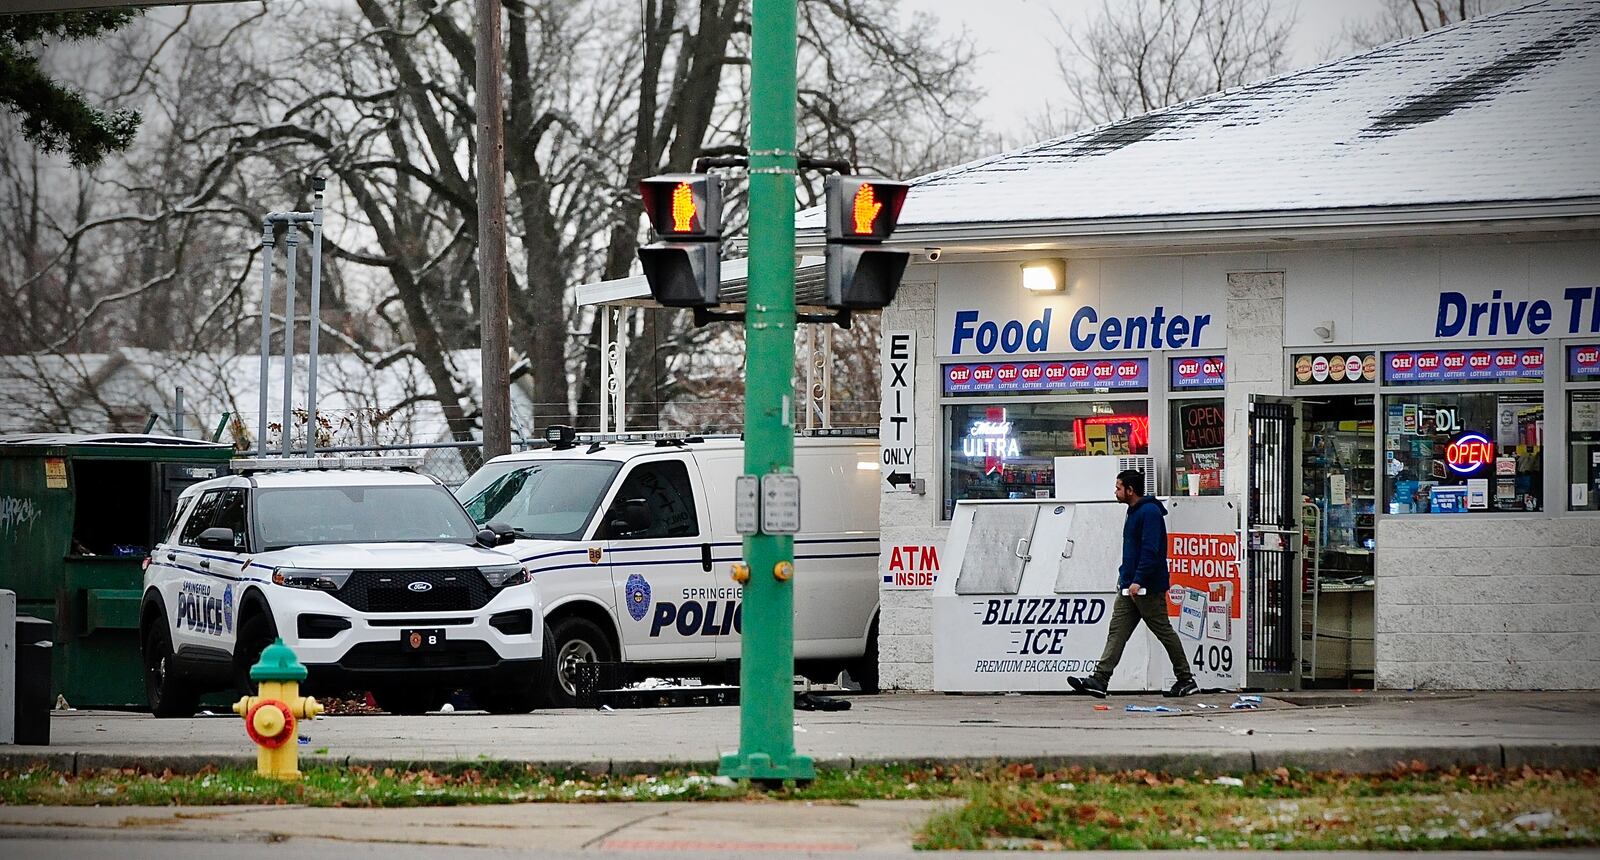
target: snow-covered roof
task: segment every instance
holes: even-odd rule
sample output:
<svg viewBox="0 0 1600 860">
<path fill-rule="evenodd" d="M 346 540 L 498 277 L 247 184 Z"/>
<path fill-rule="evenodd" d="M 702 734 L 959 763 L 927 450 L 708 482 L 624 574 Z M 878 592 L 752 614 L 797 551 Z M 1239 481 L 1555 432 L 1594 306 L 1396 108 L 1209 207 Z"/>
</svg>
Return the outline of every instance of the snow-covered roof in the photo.
<svg viewBox="0 0 1600 860">
<path fill-rule="evenodd" d="M 903 208 L 896 240 L 952 238 L 981 225 L 1063 224 L 1124 219 L 1432 206 L 1569 201 L 1583 203 L 1583 215 L 1600 211 L 1600 0 L 1547 0 L 1376 48 L 1357 55 L 977 161 L 918 178 Z M 809 235 L 821 230 L 822 212 L 814 207 L 799 214 L 796 225 Z"/>
<path fill-rule="evenodd" d="M 137 427 L 151 411 L 166 417 L 175 406 L 177 388 L 182 387 L 188 432 L 210 434 L 224 411 L 239 417 L 252 432 L 256 430 L 260 384 L 259 355 L 163 352 L 138 348 L 121 348 L 107 355 L 0 356 L 0 433 L 26 433 L 46 428 L 95 430 L 109 426 L 112 411 Z M 448 423 L 438 402 L 425 398 L 434 388 L 419 360 L 409 354 L 378 360 L 376 366 L 357 354 L 339 353 L 319 356 L 318 408 L 339 444 L 363 445 L 410 441 L 432 442 L 449 437 Z M 459 390 L 472 399 L 478 394 L 482 357 L 477 350 L 451 350 L 445 355 Z M 268 421 L 279 422 L 282 409 L 282 359 L 273 355 L 267 381 Z M 305 408 L 308 356 L 296 355 L 292 398 L 295 408 Z M 527 415 L 532 407 L 524 390 L 512 386 L 513 417 Z"/>
</svg>

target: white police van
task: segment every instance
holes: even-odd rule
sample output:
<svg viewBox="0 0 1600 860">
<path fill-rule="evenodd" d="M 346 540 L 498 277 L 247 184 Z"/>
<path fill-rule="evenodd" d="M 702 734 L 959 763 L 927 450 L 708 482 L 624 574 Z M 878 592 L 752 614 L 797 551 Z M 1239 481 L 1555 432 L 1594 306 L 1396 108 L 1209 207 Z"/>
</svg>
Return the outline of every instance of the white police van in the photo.
<svg viewBox="0 0 1600 860">
<path fill-rule="evenodd" d="M 441 706 L 450 691 L 466 686 L 480 705 L 494 712 L 525 712 L 533 707 L 543 643 L 540 597 L 525 568 L 512 556 L 491 548 L 510 539 L 476 527 L 447 487 L 389 458 L 288 458 L 233 461 L 236 474 L 191 485 L 180 495 L 168 532 L 146 562 L 139 629 L 148 700 L 156 716 L 188 716 L 204 693 L 247 685 L 247 672 L 274 638 L 281 637 L 310 671 L 309 686 L 326 690 L 367 689 L 391 713 L 420 713 Z"/>
<path fill-rule="evenodd" d="M 576 702 L 578 664 L 585 662 L 623 662 L 636 671 L 671 677 L 696 674 L 735 682 L 744 618 L 741 586 L 731 579 L 730 566 L 742 558 L 742 541 L 734 526 L 734 479 L 745 471 L 743 440 L 667 433 L 576 435 L 567 427 L 551 427 L 552 447 L 498 457 L 487 463 L 456 491 L 475 521 L 511 529 L 517 538 L 509 548 L 528 567 L 544 598 L 547 661 L 543 703 L 569 707 Z M 812 678 L 832 680 L 844 669 L 865 691 L 877 689 L 878 554 L 878 447 L 875 438 L 797 437 L 794 469 L 801 479 L 801 532 L 795 536 L 795 657 L 798 670 Z"/>
</svg>

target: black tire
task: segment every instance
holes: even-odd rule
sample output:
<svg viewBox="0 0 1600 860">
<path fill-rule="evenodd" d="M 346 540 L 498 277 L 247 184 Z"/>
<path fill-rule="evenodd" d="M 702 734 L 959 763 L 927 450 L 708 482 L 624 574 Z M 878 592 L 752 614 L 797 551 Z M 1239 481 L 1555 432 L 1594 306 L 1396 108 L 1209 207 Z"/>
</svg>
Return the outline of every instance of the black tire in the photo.
<svg viewBox="0 0 1600 860">
<path fill-rule="evenodd" d="M 848 668 L 852 679 L 860 686 L 862 693 L 879 693 L 879 687 L 878 618 L 875 616 L 869 628 L 865 653 L 861 658 L 851 662 Z"/>
<path fill-rule="evenodd" d="M 393 715 L 419 715 L 441 708 L 446 699 L 446 692 L 432 687 L 402 686 L 377 688 L 371 691 L 379 707 Z"/>
<path fill-rule="evenodd" d="M 543 672 L 531 669 L 521 673 L 504 675 L 494 683 L 473 688 L 469 692 L 474 702 L 480 707 L 492 714 L 504 715 L 528 713 L 541 703 L 543 692 L 541 685 Z"/>
<path fill-rule="evenodd" d="M 274 620 L 269 612 L 263 611 L 252 616 L 239 626 L 234 653 L 235 684 L 246 695 L 254 695 L 257 687 L 249 678 L 249 671 L 259 660 L 262 652 L 278 638 Z"/>
<path fill-rule="evenodd" d="M 162 618 L 148 625 L 142 640 L 142 657 L 146 695 L 153 716 L 160 718 L 191 717 L 197 710 L 200 693 L 190 684 L 180 679 L 175 671 L 174 654 L 169 635 Z"/>
<path fill-rule="evenodd" d="M 596 624 L 584 618 L 569 616 L 547 624 L 540 698 L 545 706 L 555 708 L 578 707 L 576 667 L 581 662 L 613 662 L 616 658 L 610 640 Z"/>
</svg>

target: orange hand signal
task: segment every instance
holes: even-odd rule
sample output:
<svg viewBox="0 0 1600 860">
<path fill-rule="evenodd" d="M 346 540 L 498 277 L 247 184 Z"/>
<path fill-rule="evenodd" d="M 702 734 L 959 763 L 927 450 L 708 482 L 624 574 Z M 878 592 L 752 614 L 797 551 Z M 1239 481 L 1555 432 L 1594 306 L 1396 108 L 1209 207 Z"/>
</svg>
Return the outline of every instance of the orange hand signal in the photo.
<svg viewBox="0 0 1600 860">
<path fill-rule="evenodd" d="M 882 208 L 883 204 L 876 201 L 872 184 L 863 184 L 858 188 L 853 204 L 854 233 L 864 235 L 873 233 L 875 219 Z"/>
<path fill-rule="evenodd" d="M 696 214 L 696 209 L 691 188 L 688 183 L 680 183 L 673 189 L 671 214 L 673 221 L 673 228 L 675 232 L 689 232 L 692 228 L 693 220 Z"/>
</svg>

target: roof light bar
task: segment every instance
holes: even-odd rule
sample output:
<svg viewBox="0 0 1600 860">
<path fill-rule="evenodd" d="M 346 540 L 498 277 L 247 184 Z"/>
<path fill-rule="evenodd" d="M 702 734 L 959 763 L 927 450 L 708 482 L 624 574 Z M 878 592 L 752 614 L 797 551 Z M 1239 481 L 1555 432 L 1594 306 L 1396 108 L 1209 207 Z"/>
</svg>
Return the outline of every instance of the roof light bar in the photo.
<svg viewBox="0 0 1600 860">
<path fill-rule="evenodd" d="M 797 431 L 797 435 L 807 437 L 836 437 L 875 438 L 879 437 L 879 427 L 844 427 L 842 428 L 819 428 L 805 429 Z"/>
<path fill-rule="evenodd" d="M 576 440 L 580 443 L 593 443 L 650 442 L 669 440 L 687 440 L 691 435 L 684 431 L 639 431 L 637 432 L 611 433 L 577 433 Z"/>
<path fill-rule="evenodd" d="M 336 456 L 269 458 L 241 458 L 232 460 L 230 465 L 235 473 L 246 473 L 272 471 L 344 470 L 360 469 L 377 470 L 419 470 L 423 464 L 423 457 L 414 455 L 398 456 L 358 456 L 350 457 Z"/>
</svg>

